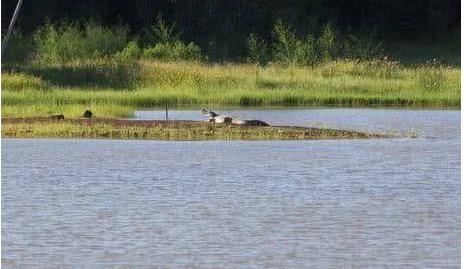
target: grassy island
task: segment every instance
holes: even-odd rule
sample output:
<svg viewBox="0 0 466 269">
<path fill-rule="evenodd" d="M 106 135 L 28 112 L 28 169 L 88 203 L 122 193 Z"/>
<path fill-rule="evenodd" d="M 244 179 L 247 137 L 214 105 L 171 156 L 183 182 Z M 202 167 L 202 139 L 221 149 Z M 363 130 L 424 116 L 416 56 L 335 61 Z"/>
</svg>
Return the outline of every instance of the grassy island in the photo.
<svg viewBox="0 0 466 269">
<path fill-rule="evenodd" d="M 125 139 L 146 139 L 169 140 L 300 140 L 323 139 L 359 139 L 388 137 L 385 135 L 364 133 L 362 132 L 328 129 L 281 126 L 255 127 L 218 124 L 202 121 L 148 121 L 116 119 L 79 119 L 53 120 L 45 118 L 30 118 L 26 119 L 16 118 L 2 119 L 2 137 L 15 138 L 46 137 L 77 138 L 102 138 Z"/>
</svg>

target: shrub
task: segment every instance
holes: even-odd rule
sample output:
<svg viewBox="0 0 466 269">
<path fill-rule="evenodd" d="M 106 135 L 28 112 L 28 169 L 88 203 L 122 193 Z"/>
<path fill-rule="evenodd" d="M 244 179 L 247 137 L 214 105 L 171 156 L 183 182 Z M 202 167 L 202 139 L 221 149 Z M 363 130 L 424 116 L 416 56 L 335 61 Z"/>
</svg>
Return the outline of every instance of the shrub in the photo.
<svg viewBox="0 0 466 269">
<path fill-rule="evenodd" d="M 127 41 L 128 29 L 126 26 L 117 26 L 110 28 L 102 26 L 92 21 L 85 23 L 84 36 L 82 40 L 84 43 L 84 56 L 91 58 L 99 58 L 105 56 L 110 56 L 122 50 L 127 45 Z"/>
<path fill-rule="evenodd" d="M 272 32 L 274 40 L 272 54 L 274 60 L 280 63 L 288 65 L 301 65 L 313 63 L 316 55 L 313 36 L 310 33 L 307 38 L 303 40 L 297 37 L 295 33 L 289 25 L 285 24 L 280 20 L 278 20 L 274 27 Z"/>
<path fill-rule="evenodd" d="M 284 24 L 281 20 L 278 20 L 276 24 L 274 25 L 272 34 L 274 39 L 273 48 L 273 52 L 272 50 L 274 60 L 280 63 L 289 64 L 294 64 L 296 59 L 295 54 L 298 41 L 294 33 L 291 29 L 289 25 Z"/>
<path fill-rule="evenodd" d="M 146 44 L 150 44 L 143 51 L 143 57 L 165 60 L 201 60 L 201 51 L 200 47 L 192 42 L 187 44 L 180 40 L 179 33 L 174 33 L 174 28 L 175 24 L 168 24 L 164 22 L 160 14 L 158 15 L 156 24 L 150 27 L 150 28 L 146 33 Z"/>
<path fill-rule="evenodd" d="M 265 40 L 253 33 L 251 33 L 248 39 L 248 62 L 261 65 L 265 65 L 267 63 L 268 59 L 268 53 L 267 44 L 266 44 Z"/>
<path fill-rule="evenodd" d="M 169 43 L 179 41 L 180 37 L 179 38 L 179 33 L 174 33 L 175 23 L 169 23 L 165 22 L 160 13 L 157 17 L 155 24 L 144 30 L 144 45 L 149 46 L 159 43 Z"/>
<path fill-rule="evenodd" d="M 297 36 L 291 26 L 284 23 L 279 19 L 273 27 L 272 35 L 274 42 L 272 45 L 272 59 L 277 62 L 288 65 L 305 65 L 322 63 L 338 59 L 340 57 L 360 59 L 369 59 L 380 55 L 381 51 L 381 43 L 375 41 L 375 35 L 373 31 L 369 36 L 357 37 L 354 35 L 345 36 L 339 33 L 331 23 L 327 23 L 323 28 L 320 35 L 316 36 L 309 32 L 306 38 L 301 38 Z M 259 40 L 253 36 L 249 39 L 250 47 L 250 54 L 254 51 L 256 55 Z"/>
<path fill-rule="evenodd" d="M 144 49 L 143 53 L 144 57 L 157 59 L 164 60 L 201 60 L 201 51 L 199 46 L 193 43 L 186 44 L 180 41 L 176 41 L 174 42 L 160 43 L 148 48 Z"/>
<path fill-rule="evenodd" d="M 298 59 L 302 59 L 301 61 L 306 64 L 313 64 L 317 62 L 318 60 L 318 54 L 315 40 L 312 34 L 309 33 L 306 39 L 303 41 L 301 43 L 298 47 Z"/>
<path fill-rule="evenodd" d="M 322 60 L 327 61 L 335 59 L 337 57 L 339 48 L 341 46 L 338 44 L 337 37 L 337 33 L 332 24 L 328 23 L 323 27 L 323 28 L 321 36 L 319 37 L 317 42 L 318 44 L 318 48 L 319 54 Z"/>
<path fill-rule="evenodd" d="M 84 55 L 84 47 L 83 38 L 77 24 L 73 23 L 65 23 L 58 25 L 47 23 L 45 25 L 39 28 L 34 34 L 34 39 L 36 46 L 37 56 L 42 60 L 49 62 L 64 62 L 71 59 L 82 58 Z"/>
<path fill-rule="evenodd" d="M 118 52 L 115 56 L 116 59 L 125 61 L 128 60 L 138 60 L 141 55 L 141 50 L 137 44 L 136 42 L 132 41 L 133 42 L 129 42 L 128 44 L 122 51 Z"/>
<path fill-rule="evenodd" d="M 36 46 L 38 58 L 50 62 L 59 62 L 63 63 L 67 61 L 81 59 L 93 59 L 110 56 L 121 50 L 126 46 L 128 28 L 120 26 L 112 28 L 104 27 L 92 21 L 85 23 L 83 30 L 80 24 L 63 22 L 58 24 L 52 24 L 48 23 L 38 29 L 34 34 L 34 39 Z"/>
</svg>

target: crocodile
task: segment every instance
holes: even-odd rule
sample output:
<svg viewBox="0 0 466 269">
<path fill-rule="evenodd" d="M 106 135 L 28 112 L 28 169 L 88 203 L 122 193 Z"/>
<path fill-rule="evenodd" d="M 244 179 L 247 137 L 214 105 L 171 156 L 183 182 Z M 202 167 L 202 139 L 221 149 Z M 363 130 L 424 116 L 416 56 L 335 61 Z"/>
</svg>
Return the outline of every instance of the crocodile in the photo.
<svg viewBox="0 0 466 269">
<path fill-rule="evenodd" d="M 208 117 L 208 121 L 218 123 L 237 125 L 244 126 L 270 126 L 270 125 L 263 121 L 257 120 L 247 120 L 234 118 L 230 116 L 222 115 L 219 114 L 211 110 L 203 109 L 202 108 L 202 113 L 204 114 Z"/>
</svg>

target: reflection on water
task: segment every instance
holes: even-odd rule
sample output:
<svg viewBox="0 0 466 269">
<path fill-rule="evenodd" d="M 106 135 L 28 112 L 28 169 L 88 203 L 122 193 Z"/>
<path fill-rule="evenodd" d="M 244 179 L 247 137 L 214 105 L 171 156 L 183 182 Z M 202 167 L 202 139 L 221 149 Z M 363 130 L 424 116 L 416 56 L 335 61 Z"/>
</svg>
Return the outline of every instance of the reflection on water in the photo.
<svg viewBox="0 0 466 269">
<path fill-rule="evenodd" d="M 403 131 L 415 128 L 422 136 L 416 139 L 297 141 L 219 141 L 193 142 L 94 140 L 2 139 L 2 258 L 17 265 L 35 265 L 46 268 L 55 265 L 126 265 L 133 266 L 150 265 L 216 267 L 257 267 L 301 268 L 313 266 L 318 268 L 367 267 L 458 267 L 460 262 L 460 111 L 323 109 L 317 110 L 237 111 L 240 116 L 259 118 L 278 124 L 308 123 L 313 126 L 318 123 L 362 129 Z M 140 117 L 156 117 L 157 112 L 137 112 Z M 187 117 L 200 117 L 197 112 L 181 111 Z M 227 112 L 235 116 L 236 111 Z"/>
</svg>

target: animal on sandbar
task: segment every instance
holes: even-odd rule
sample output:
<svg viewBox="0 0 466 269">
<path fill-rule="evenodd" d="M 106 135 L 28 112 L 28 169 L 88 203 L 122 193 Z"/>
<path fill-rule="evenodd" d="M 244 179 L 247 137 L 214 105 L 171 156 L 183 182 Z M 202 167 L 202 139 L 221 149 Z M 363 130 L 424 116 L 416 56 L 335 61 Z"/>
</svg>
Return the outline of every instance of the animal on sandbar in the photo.
<svg viewBox="0 0 466 269">
<path fill-rule="evenodd" d="M 210 121 L 214 121 L 215 117 L 216 117 L 220 115 L 210 110 L 208 110 L 204 108 L 201 110 L 203 114 L 209 118 L 208 120 Z"/>
<path fill-rule="evenodd" d="M 263 121 L 257 120 L 247 120 L 233 119 L 232 124 L 246 126 L 270 126 L 270 125 Z"/>
<path fill-rule="evenodd" d="M 202 113 L 205 114 L 210 122 L 229 124 L 244 126 L 269 126 L 269 124 L 259 120 L 245 120 L 241 119 L 233 118 L 230 116 L 221 115 L 210 110 L 204 109 L 202 109 Z"/>
<path fill-rule="evenodd" d="M 213 111 L 204 109 L 202 109 L 202 113 L 206 115 L 208 117 L 208 121 L 218 123 L 231 124 L 233 120 L 233 118 L 232 117 L 218 114 Z"/>
</svg>

